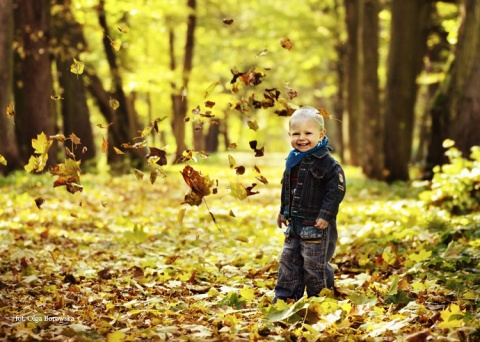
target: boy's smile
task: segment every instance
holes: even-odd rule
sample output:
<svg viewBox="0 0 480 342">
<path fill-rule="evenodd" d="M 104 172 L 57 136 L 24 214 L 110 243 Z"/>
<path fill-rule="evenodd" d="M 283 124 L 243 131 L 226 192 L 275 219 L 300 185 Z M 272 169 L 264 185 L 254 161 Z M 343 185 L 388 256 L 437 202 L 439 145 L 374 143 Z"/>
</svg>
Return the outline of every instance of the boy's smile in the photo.
<svg viewBox="0 0 480 342">
<path fill-rule="evenodd" d="M 295 120 L 291 122 L 289 134 L 291 139 L 291 146 L 301 152 L 306 152 L 312 149 L 317 146 L 318 142 L 322 140 L 325 135 L 325 130 L 320 128 L 313 120 L 309 119 L 304 119 L 300 120 Z"/>
</svg>

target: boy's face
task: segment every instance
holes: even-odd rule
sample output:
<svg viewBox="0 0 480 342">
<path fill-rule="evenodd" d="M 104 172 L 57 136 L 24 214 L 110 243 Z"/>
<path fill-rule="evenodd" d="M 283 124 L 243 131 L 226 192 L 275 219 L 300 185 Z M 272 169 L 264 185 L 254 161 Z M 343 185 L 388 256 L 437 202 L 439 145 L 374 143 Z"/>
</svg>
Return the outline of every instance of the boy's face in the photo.
<svg viewBox="0 0 480 342">
<path fill-rule="evenodd" d="M 325 129 L 321 129 L 312 119 L 300 119 L 291 121 L 289 135 L 291 139 L 291 146 L 301 152 L 306 152 L 312 149 L 322 140 L 326 133 Z"/>
</svg>

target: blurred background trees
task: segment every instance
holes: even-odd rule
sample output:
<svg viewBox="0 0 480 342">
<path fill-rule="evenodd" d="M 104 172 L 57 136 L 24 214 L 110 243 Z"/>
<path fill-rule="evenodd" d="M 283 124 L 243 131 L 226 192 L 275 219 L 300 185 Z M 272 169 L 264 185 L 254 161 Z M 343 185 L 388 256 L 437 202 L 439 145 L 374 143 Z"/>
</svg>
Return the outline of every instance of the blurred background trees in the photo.
<svg viewBox="0 0 480 342">
<path fill-rule="evenodd" d="M 286 138 L 286 113 L 295 106 L 310 105 L 327 109 L 334 119 L 327 122 L 327 129 L 336 153 L 347 163 L 361 167 L 367 177 L 392 181 L 409 179 L 411 164 L 421 166 L 425 177 L 430 177 L 432 167 L 445 162 L 442 142 L 447 138 L 453 139 L 462 153 L 468 157 L 471 146 L 480 145 L 480 95 L 478 91 L 480 72 L 480 4 L 475 0 L 448 1 L 386 0 L 338 0 L 266 1 L 202 0 L 166 1 L 141 0 L 0 0 L 0 109 L 0 153 L 8 162 L 0 167 L 3 174 L 23 167 L 32 153 L 31 140 L 43 131 L 48 136 L 62 133 L 67 137 L 73 133 L 82 141 L 74 146 L 83 165 L 141 166 L 151 145 L 165 149 L 175 162 L 188 151 L 222 152 L 233 142 L 239 151 L 250 151 L 249 141 L 254 140 L 268 152 L 286 152 L 289 148 Z M 259 79 L 259 84 L 232 90 L 232 80 L 250 69 Z M 279 91 L 273 107 L 260 106 L 268 89 Z M 63 149 L 50 149 L 50 163 L 65 158 Z"/>
</svg>

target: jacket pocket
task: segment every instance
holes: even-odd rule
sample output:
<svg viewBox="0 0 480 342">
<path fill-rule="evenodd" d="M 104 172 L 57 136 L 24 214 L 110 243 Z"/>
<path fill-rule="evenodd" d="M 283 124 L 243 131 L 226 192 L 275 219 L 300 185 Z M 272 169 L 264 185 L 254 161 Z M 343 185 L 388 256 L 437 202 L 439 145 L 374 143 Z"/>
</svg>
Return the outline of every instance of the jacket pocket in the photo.
<svg viewBox="0 0 480 342">
<path fill-rule="evenodd" d="M 314 226 L 303 226 L 301 232 L 300 231 L 300 236 L 303 240 L 322 239 L 324 236 L 326 230 L 318 229 Z"/>
<path fill-rule="evenodd" d="M 310 171 L 313 177 L 317 179 L 320 179 L 324 177 L 327 172 L 327 170 L 323 168 L 313 167 Z"/>
</svg>

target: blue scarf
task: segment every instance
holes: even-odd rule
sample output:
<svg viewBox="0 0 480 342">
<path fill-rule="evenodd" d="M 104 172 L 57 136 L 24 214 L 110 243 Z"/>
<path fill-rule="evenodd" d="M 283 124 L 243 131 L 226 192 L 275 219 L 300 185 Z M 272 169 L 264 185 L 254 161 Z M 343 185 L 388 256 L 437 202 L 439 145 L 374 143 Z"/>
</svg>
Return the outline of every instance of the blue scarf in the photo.
<svg viewBox="0 0 480 342">
<path fill-rule="evenodd" d="M 303 159 L 303 158 L 328 145 L 329 140 L 328 140 L 327 136 L 323 136 L 325 137 L 317 144 L 317 146 L 310 150 L 305 152 L 301 152 L 296 149 L 291 150 L 286 160 L 286 167 L 287 169 L 291 169 L 295 166 L 299 164 Z"/>
</svg>

